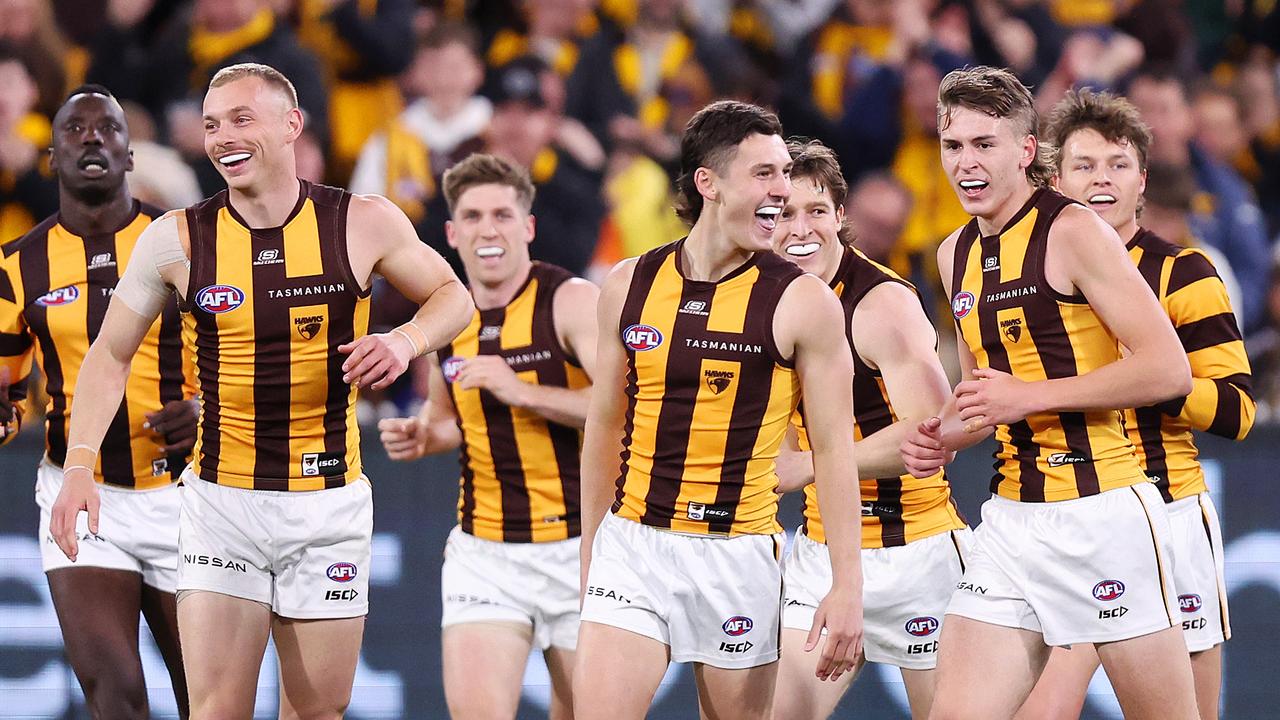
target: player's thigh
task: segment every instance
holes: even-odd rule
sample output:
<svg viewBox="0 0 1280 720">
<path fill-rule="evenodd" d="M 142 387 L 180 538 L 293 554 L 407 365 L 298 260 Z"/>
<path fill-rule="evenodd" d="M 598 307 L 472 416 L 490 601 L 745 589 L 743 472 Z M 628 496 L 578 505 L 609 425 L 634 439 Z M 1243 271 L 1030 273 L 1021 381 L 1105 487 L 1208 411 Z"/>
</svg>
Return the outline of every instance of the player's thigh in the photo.
<svg viewBox="0 0 1280 720">
<path fill-rule="evenodd" d="M 804 652 L 808 632 L 785 626 L 782 631 L 782 654 L 778 663 L 777 678 L 773 701 L 773 717 L 801 720 L 808 718 L 816 720 L 830 717 L 863 665 L 862 658 L 853 672 L 846 673 L 834 681 L 821 681 L 816 674 L 821 645 L 810 652 Z"/>
<path fill-rule="evenodd" d="M 1221 686 L 1222 654 L 1222 646 L 1219 645 L 1207 650 L 1191 654 L 1191 662 L 1195 685 L 1196 700 L 1201 720 L 1217 720 L 1219 713 Z"/>
<path fill-rule="evenodd" d="M 916 670 L 900 668 L 913 720 L 924 720 L 929 717 L 932 708 L 937 682 L 937 669 L 927 670 Z"/>
<path fill-rule="evenodd" d="M 1193 720 L 1198 717 L 1194 692 L 1194 681 L 1181 627 L 1172 628 L 1125 640 L 1097 645 L 1098 655 L 1119 701 L 1125 718 L 1129 720 Z M 1151 683 L 1153 677 L 1162 678 L 1160 683 Z"/>
<path fill-rule="evenodd" d="M 280 717 L 284 720 L 335 720 L 341 717 L 349 703 L 364 630 L 364 617 L 300 620 L 275 616 L 270 625 L 279 660 L 280 688 Z"/>
<path fill-rule="evenodd" d="M 644 718 L 668 666 L 670 655 L 669 647 L 658 640 L 621 628 L 592 621 L 582 621 L 580 628 L 573 675 L 574 699 L 574 715 L 577 720 L 627 720 Z"/>
<path fill-rule="evenodd" d="M 124 714 L 131 708 L 145 715 L 146 695 L 138 644 L 141 578 L 137 572 L 96 567 L 72 567 L 53 570 L 47 573 L 50 591 L 62 633 L 67 657 L 92 707 L 104 709 L 109 716 L 116 713 Z"/>
<path fill-rule="evenodd" d="M 549 673 L 551 681 L 551 695 L 550 720 L 567 720 L 573 717 L 572 706 L 572 678 L 575 654 L 575 650 L 553 646 L 546 649 L 543 654 Z"/>
<path fill-rule="evenodd" d="M 185 673 L 182 662 L 177 619 L 176 595 L 144 584 L 142 588 L 142 612 L 154 641 L 165 664 L 172 683 L 180 717 L 186 718 L 189 711 L 189 704 Z"/>
<path fill-rule="evenodd" d="M 254 705 L 258 675 L 271 627 L 270 607 L 262 603 L 216 592 L 191 590 L 179 592 L 177 602 L 178 627 L 193 718 L 248 717 Z"/>
<path fill-rule="evenodd" d="M 513 622 L 492 621 L 488 622 L 468 622 L 446 626 L 442 633 L 442 654 L 445 691 L 451 717 L 455 720 L 493 720 L 514 718 L 518 707 L 524 673 L 532 643 L 532 630 L 529 625 Z"/>
<path fill-rule="evenodd" d="M 949 613 L 944 623 L 940 640 L 936 690 L 930 716 L 936 720 L 1011 718 L 1030 692 L 1047 659 L 1049 648 L 1043 644 L 1042 635 L 1029 630 L 997 625 Z"/>
<path fill-rule="evenodd" d="M 703 720 L 767 720 L 771 717 L 773 696 L 777 679 L 778 661 L 749 668 L 722 668 L 700 663 L 693 666 L 698 690 L 700 713 Z"/>
<path fill-rule="evenodd" d="M 1048 661 L 1033 690 L 1016 715 L 1016 720 L 1076 720 L 1083 709 L 1089 685 L 1100 663 L 1097 653 L 1092 644 L 1078 643 L 1069 647 L 1053 647 Z"/>
</svg>

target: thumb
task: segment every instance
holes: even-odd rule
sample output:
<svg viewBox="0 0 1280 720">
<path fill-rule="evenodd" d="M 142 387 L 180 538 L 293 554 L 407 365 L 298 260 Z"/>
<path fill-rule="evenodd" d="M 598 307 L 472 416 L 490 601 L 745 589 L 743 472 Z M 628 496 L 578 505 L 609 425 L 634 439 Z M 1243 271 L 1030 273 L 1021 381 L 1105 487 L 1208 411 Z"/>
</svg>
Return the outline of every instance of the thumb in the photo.
<svg viewBox="0 0 1280 720">
<path fill-rule="evenodd" d="M 89 530 L 91 534 L 97 535 L 99 528 L 100 497 L 96 491 L 87 498 L 88 524 Z"/>
<path fill-rule="evenodd" d="M 923 432 L 930 433 L 936 432 L 941 427 L 941 418 L 934 416 L 921 423 L 920 428 Z"/>
<path fill-rule="evenodd" d="M 973 369 L 973 374 L 976 378 L 985 379 L 989 379 L 996 376 L 998 373 L 991 368 L 987 367 L 981 367 Z"/>
<path fill-rule="evenodd" d="M 821 638 L 821 632 L 825 625 L 825 616 L 821 609 L 815 614 L 811 628 L 806 638 L 804 649 L 805 652 L 810 652 L 816 648 Z"/>
</svg>

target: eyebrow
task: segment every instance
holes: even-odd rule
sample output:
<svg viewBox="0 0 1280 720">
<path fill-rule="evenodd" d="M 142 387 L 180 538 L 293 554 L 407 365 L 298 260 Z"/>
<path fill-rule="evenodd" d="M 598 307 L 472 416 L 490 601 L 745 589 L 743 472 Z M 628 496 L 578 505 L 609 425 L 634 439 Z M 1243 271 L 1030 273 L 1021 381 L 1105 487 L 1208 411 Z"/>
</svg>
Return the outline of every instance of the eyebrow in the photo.
<svg viewBox="0 0 1280 720">
<path fill-rule="evenodd" d="M 232 108 L 225 113 L 228 114 L 233 114 L 246 111 L 253 112 L 253 108 L 244 105 L 240 105 Z M 204 119 L 217 119 L 212 115 L 206 112 L 203 116 Z"/>
</svg>

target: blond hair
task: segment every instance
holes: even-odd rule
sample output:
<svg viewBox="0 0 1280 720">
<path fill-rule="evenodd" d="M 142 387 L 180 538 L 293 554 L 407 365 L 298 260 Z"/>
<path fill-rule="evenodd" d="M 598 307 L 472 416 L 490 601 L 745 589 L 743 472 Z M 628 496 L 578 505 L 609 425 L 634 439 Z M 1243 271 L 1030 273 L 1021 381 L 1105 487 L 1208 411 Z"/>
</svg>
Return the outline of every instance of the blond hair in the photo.
<svg viewBox="0 0 1280 720">
<path fill-rule="evenodd" d="M 268 85 L 281 91 L 289 101 L 291 109 L 299 107 L 297 92 L 292 82 L 279 71 L 267 65 L 258 63 L 240 63 L 222 68 L 213 76 L 209 84 L 210 89 L 220 87 L 241 79 L 252 77 L 258 78 Z"/>
<path fill-rule="evenodd" d="M 940 83 L 937 108 L 939 130 L 943 131 L 950 125 L 952 112 L 957 108 L 964 108 L 1013 122 L 1015 132 L 1019 138 L 1029 135 L 1037 136 L 1038 118 L 1031 92 L 1014 74 L 1005 69 L 978 66 L 955 70 L 947 74 Z M 1030 165 L 1024 171 L 1031 184 L 1038 187 L 1047 185 L 1053 173 L 1046 149 L 1038 147 Z"/>
</svg>

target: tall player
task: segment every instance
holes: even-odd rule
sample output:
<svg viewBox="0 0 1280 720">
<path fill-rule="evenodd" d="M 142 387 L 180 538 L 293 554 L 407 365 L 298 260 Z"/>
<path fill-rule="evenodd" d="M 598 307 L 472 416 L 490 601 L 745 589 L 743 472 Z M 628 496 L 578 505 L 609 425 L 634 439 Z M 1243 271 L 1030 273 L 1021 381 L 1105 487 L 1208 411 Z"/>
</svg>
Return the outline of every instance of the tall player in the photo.
<svg viewBox="0 0 1280 720">
<path fill-rule="evenodd" d="M 492 155 L 472 155 L 445 172 L 442 185 L 452 218 L 445 226 L 449 244 L 458 250 L 477 309 L 467 329 L 432 358 L 428 400 L 418 418 L 382 420 L 382 440 L 392 458 L 405 461 L 462 447 L 458 526 L 449 534 L 442 571 L 443 659 L 446 698 L 452 718 L 515 718 L 528 656 L 532 645 L 542 650 L 552 678 L 552 719 L 572 716 L 570 687 L 579 620 L 580 442 L 588 406 L 597 340 L 595 314 L 599 288 L 557 266 L 531 261 L 528 248 L 534 237 L 535 219 L 530 213 L 536 189 L 525 169 Z"/>
<path fill-rule="evenodd" d="M 1202 720 L 1217 720 L 1221 679 L 1221 646 L 1230 635 L 1223 568 L 1221 531 L 1191 432 L 1195 429 L 1238 440 L 1244 438 L 1252 427 L 1255 405 L 1250 393 L 1250 366 L 1225 286 L 1207 257 L 1199 250 L 1168 242 L 1138 225 L 1151 136 L 1134 106 L 1121 97 L 1086 91 L 1068 94 L 1051 112 L 1044 138 L 1055 151 L 1055 186 L 1064 194 L 1094 209 L 1125 241 L 1131 259 L 1173 323 L 1191 367 L 1193 386 L 1190 395 L 1159 405 L 1126 411 L 1125 425 L 1145 471 L 1165 500 L 1173 533 L 1174 579 L 1184 634 L 1195 679 L 1196 698 Z M 1020 714 L 1029 718 L 1078 716 L 1088 684 L 1098 665 L 1098 656 L 1089 645 L 1054 650 L 1045 672 Z"/>
<path fill-rule="evenodd" d="M 194 718 L 249 717 L 261 661 L 269 634 L 279 653 L 282 717 L 336 718 L 349 701 L 367 609 L 372 510 L 370 484 L 361 471 L 355 408 L 357 387 L 385 388 L 413 357 L 443 345 L 465 326 L 473 307 L 465 290 L 440 257 L 418 241 L 407 218 L 385 199 L 307 183 L 296 178 L 294 145 L 304 126 L 293 85 L 267 65 L 241 64 L 222 69 L 212 80 L 204 102 L 205 150 L 228 184 L 228 190 L 184 211 L 169 212 L 144 231 L 81 373 L 98 378 L 98 392 L 80 398 L 72 429 L 62 492 L 53 510 L 52 533 L 68 557 L 77 558 L 76 515 L 88 508 L 91 527 L 97 524 L 97 494 L 88 475 L 121 392 L 125 370 L 143 334 L 171 293 L 178 292 L 186 331 L 195 344 L 201 415 L 194 461 L 183 476 L 177 613 Z M 366 335 L 371 274 L 376 271 L 421 308 L 410 322 L 386 334 Z"/>
<path fill-rule="evenodd" d="M 587 718 L 642 718 L 670 661 L 694 663 L 703 715 L 712 719 L 769 717 L 778 659 L 782 586 L 775 458 L 801 390 L 805 390 L 819 501 L 825 517 L 833 583 L 817 609 L 805 650 L 813 650 L 827 631 L 816 675 L 833 680 L 854 668 L 861 637 L 861 576 L 855 524 L 858 503 L 849 394 L 828 391 L 852 383 L 852 359 L 842 343 L 844 321 L 838 300 L 825 284 L 770 252 L 776 220 L 790 192 L 790 158 L 775 115 L 753 105 L 724 100 L 703 108 L 689 121 L 682 139 L 681 216 L 693 226 L 688 237 L 617 265 L 607 279 L 601 293 L 597 373 L 583 454 L 583 612 L 574 679 L 576 715 Z"/>
<path fill-rule="evenodd" d="M 999 444 L 992 499 L 985 504 L 964 575 L 951 602 L 940 645 L 938 682 L 934 718 L 1010 718 L 1027 697 L 1053 646 L 1094 642 L 1127 718 L 1196 718 L 1191 672 L 1181 635 L 1171 575 L 1171 532 L 1160 494 L 1143 473 L 1116 409 L 1147 406 L 1186 394 L 1191 389 L 1190 372 L 1173 329 L 1112 228 L 1091 211 L 1043 186 L 1050 173 L 1035 136 L 1037 122 L 1030 92 L 1008 71 L 981 67 L 949 73 L 938 90 L 941 158 L 963 207 L 975 218 L 943 242 L 937 255 L 960 335 L 960 365 L 970 377 L 955 388 L 955 404 L 911 433 L 903 446 L 906 464 L 916 476 L 935 471 L 950 450 L 972 444 L 994 430 Z M 1118 342 L 1131 351 L 1122 359 Z"/>
<path fill-rule="evenodd" d="M 127 123 L 122 108 L 106 88 L 88 84 L 73 91 L 54 117 L 51 159 L 59 184 L 59 211 L 21 238 L 4 246 L 0 284 L 0 443 L 11 439 L 18 428 L 33 353 L 46 380 L 50 401 L 46 416 L 46 452 L 37 472 L 36 499 L 40 509 L 41 557 L 69 659 L 94 718 L 142 718 L 150 716 L 137 638 L 140 612 L 145 618 L 170 673 L 181 715 L 187 716 L 187 695 L 178 642 L 175 594 L 177 575 L 179 496 L 177 481 L 194 443 L 196 418 L 190 356 L 183 353 L 180 318 L 175 302 L 165 303 L 158 319 L 142 329 L 139 352 L 123 370 L 124 399 L 111 406 L 101 456 L 82 476 L 102 488 L 100 514 L 91 528 L 83 520 L 73 529 L 85 545 L 75 564 L 58 551 L 50 530 L 51 511 L 62 484 L 62 468 L 68 457 L 67 427 L 74 408 L 77 415 L 96 388 L 94 375 L 81 372 L 86 351 L 100 332 L 110 298 L 144 228 L 161 212 L 132 198 L 125 174 L 133 168 Z"/>
<path fill-rule="evenodd" d="M 949 485 L 942 469 L 923 480 L 907 474 L 898 449 L 908 430 L 937 413 L 950 397 L 950 386 L 936 354 L 936 334 L 913 287 L 890 270 L 870 260 L 853 246 L 853 230 L 845 222 L 842 204 L 848 190 L 834 153 L 817 141 L 790 143 L 792 191 L 774 231 L 774 251 L 827 282 L 841 299 L 854 363 L 852 394 L 855 425 L 855 450 L 860 474 L 865 659 L 900 667 L 914 718 L 927 718 L 932 700 L 939 631 L 947 603 L 965 567 L 961 551 L 969 545 L 969 530 L 952 502 Z M 781 485 L 789 490 L 803 483 L 805 524 L 795 540 L 785 566 L 786 596 L 783 613 L 783 652 L 774 702 L 774 718 L 826 718 L 832 713 L 863 663 L 832 684 L 814 678 L 815 658 L 801 652 L 817 606 L 831 583 L 831 567 L 824 545 L 824 525 L 818 508 L 806 427 L 797 422 L 795 437 L 789 434 L 778 464 Z"/>
</svg>

